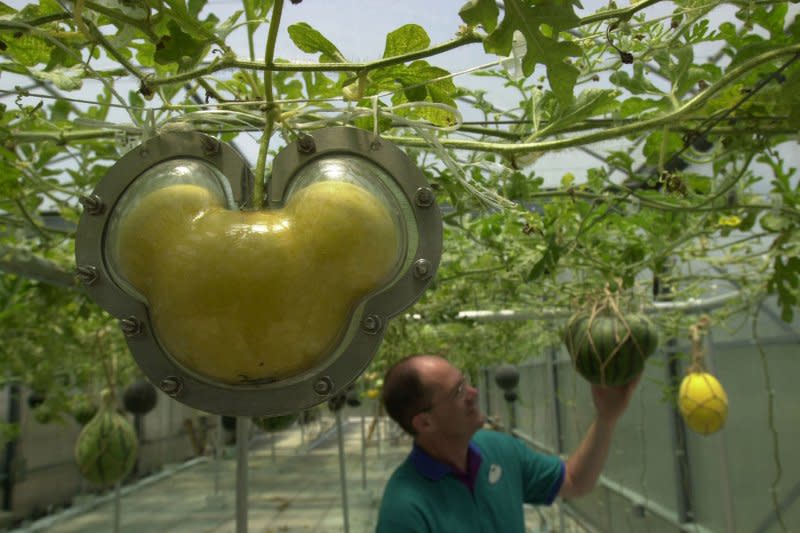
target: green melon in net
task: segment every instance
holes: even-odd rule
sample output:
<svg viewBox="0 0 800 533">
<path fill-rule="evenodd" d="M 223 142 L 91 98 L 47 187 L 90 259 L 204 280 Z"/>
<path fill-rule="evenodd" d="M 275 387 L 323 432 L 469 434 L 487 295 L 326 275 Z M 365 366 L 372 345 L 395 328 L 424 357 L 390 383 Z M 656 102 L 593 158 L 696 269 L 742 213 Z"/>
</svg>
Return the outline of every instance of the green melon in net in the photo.
<svg viewBox="0 0 800 533">
<path fill-rule="evenodd" d="M 650 320 L 642 314 L 632 313 L 622 314 L 614 303 L 606 301 L 575 313 L 568 322 L 563 335 L 563 339 L 577 372 L 591 383 L 606 386 L 621 386 L 631 381 L 643 371 L 646 360 L 657 348 L 658 340 L 656 329 Z"/>
<path fill-rule="evenodd" d="M 114 409 L 109 393 L 104 392 L 104 399 L 98 412 L 84 427 L 78 437 L 75 448 L 75 457 L 80 473 L 88 480 L 99 485 L 111 485 L 121 480 L 130 473 L 135 463 L 138 449 L 138 442 L 135 430 L 128 420 Z"/>
</svg>

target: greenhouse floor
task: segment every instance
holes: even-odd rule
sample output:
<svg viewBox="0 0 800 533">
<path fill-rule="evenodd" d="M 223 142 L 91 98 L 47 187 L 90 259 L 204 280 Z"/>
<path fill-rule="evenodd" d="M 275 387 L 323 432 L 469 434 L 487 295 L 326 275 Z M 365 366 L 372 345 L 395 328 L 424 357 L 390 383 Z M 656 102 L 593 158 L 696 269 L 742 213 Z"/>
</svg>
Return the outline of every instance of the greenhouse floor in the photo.
<svg viewBox="0 0 800 533">
<path fill-rule="evenodd" d="M 121 489 L 117 500 L 114 491 L 84 497 L 68 509 L 13 530 L 18 533 L 39 532 L 66 533 L 154 532 L 187 533 L 267 533 L 300 532 L 335 533 L 339 532 L 362 533 L 374 531 L 381 492 L 393 469 L 404 459 L 410 448 L 410 439 L 384 423 L 363 448 L 362 426 L 368 428 L 371 420 L 358 417 L 343 420 L 349 528 L 345 529 L 345 517 L 339 472 L 338 440 L 333 420 L 313 434 L 295 427 L 275 434 L 253 432 L 248 459 L 249 507 L 244 531 L 236 527 L 236 452 L 234 447 L 225 448 L 220 461 L 210 457 L 200 457 L 179 465 L 169 465 L 160 472 Z M 536 509 L 526 506 L 527 532 L 559 531 L 559 516 L 555 507 Z M 585 530 L 565 517 L 563 532 L 579 533 Z"/>
</svg>

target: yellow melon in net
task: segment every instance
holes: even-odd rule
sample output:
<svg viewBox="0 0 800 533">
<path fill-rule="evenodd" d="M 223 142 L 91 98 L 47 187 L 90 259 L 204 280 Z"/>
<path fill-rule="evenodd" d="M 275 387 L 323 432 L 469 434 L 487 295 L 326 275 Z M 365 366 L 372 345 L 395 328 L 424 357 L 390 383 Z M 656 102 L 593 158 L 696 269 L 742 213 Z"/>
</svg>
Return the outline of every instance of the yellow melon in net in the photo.
<svg viewBox="0 0 800 533">
<path fill-rule="evenodd" d="M 691 372 L 683 378 L 680 386 L 678 398 L 678 406 L 684 420 L 689 428 L 702 435 L 708 435 L 719 431 L 726 422 L 728 411 L 728 401 L 727 394 L 718 380 L 711 374 L 704 372 Z"/>
</svg>

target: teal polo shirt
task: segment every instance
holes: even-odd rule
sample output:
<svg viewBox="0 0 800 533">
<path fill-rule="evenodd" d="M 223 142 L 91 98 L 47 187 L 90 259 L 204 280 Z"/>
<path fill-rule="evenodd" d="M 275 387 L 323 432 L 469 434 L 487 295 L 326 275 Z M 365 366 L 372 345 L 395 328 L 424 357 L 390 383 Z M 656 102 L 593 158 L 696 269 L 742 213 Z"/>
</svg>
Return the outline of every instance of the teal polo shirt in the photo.
<svg viewBox="0 0 800 533">
<path fill-rule="evenodd" d="M 380 508 L 376 533 L 525 533 L 523 502 L 548 505 L 552 503 L 560 490 L 565 475 L 564 464 L 557 456 L 539 454 L 508 434 L 483 429 L 474 435 L 469 452 L 469 465 L 477 465 L 475 476 L 460 474 L 416 448 L 391 476 L 385 488 Z"/>
</svg>

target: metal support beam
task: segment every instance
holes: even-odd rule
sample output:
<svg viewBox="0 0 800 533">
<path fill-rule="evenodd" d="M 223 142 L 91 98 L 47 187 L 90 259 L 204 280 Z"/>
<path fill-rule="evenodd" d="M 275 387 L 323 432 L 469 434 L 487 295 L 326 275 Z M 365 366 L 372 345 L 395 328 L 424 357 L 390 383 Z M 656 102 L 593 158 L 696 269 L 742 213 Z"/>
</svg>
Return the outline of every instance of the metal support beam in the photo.
<svg viewBox="0 0 800 533">
<path fill-rule="evenodd" d="M 344 434 L 342 420 L 342 409 L 337 409 L 335 412 L 337 439 L 338 447 L 339 467 L 341 490 L 344 533 L 350 533 L 349 514 L 349 505 L 347 489 L 346 470 L 346 466 L 344 448 Z"/>
<path fill-rule="evenodd" d="M 244 416 L 240 416 L 236 418 L 236 444 L 237 458 L 236 481 L 236 533 L 247 533 L 248 525 L 248 462 L 249 418 Z"/>
<path fill-rule="evenodd" d="M 676 497 L 678 517 L 681 523 L 694 521 L 691 474 L 686 434 L 686 428 L 677 406 L 672 405 L 670 409 L 672 447 L 674 451 L 673 459 L 675 472 L 676 486 Z M 666 362 L 667 382 L 673 387 L 678 387 L 683 377 L 679 364 L 675 356 L 676 352 L 677 340 L 673 338 L 667 341 L 664 351 Z"/>
<path fill-rule="evenodd" d="M 800 481 L 793 486 L 778 507 L 777 512 L 782 512 L 790 508 L 795 501 L 800 499 Z M 775 510 L 770 510 L 768 515 L 764 518 L 754 530 L 754 533 L 765 533 L 773 527 L 778 520 L 778 516 Z"/>
<path fill-rule="evenodd" d="M 5 444 L 3 467 L 3 510 L 8 511 L 12 510 L 14 479 L 12 468 L 16 454 L 16 450 L 17 444 L 16 440 L 10 440 Z M 6 421 L 10 424 L 14 424 L 20 422 L 20 386 L 15 384 L 7 385 L 7 414 Z"/>
</svg>

